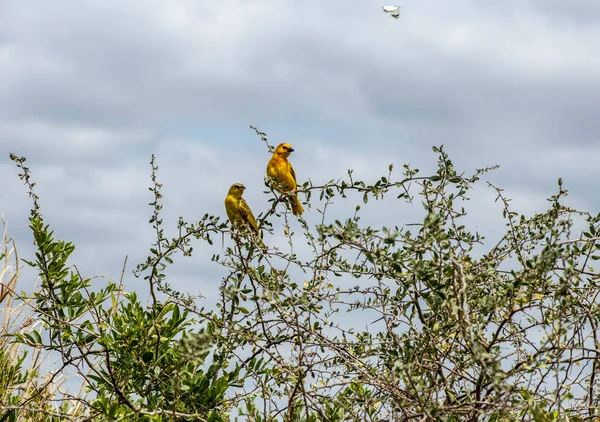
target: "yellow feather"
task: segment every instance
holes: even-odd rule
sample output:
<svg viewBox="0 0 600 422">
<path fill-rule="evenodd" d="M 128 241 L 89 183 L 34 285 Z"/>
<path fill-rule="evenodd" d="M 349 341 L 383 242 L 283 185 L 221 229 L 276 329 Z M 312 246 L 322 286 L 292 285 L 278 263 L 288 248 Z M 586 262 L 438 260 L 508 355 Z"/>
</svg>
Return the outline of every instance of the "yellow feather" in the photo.
<svg viewBox="0 0 600 422">
<path fill-rule="evenodd" d="M 242 196 L 245 186 L 241 184 L 237 183 L 231 186 L 225 200 L 225 208 L 229 219 L 233 226 L 237 227 L 249 225 L 254 232 L 258 234 L 258 226 L 255 218 L 250 208 Z"/>
<path fill-rule="evenodd" d="M 297 190 L 296 174 L 291 164 L 287 159 L 294 150 L 288 143 L 281 143 L 275 150 L 267 166 L 267 176 L 274 179 L 277 184 L 275 187 L 279 192 L 288 192 Z M 292 213 L 295 215 L 301 215 L 303 212 L 303 207 L 294 191 L 291 200 Z"/>
</svg>

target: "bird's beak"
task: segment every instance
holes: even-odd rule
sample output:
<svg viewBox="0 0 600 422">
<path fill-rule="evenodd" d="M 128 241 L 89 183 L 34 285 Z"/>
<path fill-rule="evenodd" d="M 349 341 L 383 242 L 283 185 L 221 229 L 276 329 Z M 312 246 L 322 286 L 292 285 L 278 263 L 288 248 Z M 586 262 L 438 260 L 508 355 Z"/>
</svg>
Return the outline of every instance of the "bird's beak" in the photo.
<svg viewBox="0 0 600 422">
<path fill-rule="evenodd" d="M 247 189 L 246 188 L 246 187 L 242 185 L 240 188 L 243 190 Z"/>
<path fill-rule="evenodd" d="M 292 148 L 289 148 L 288 150 L 289 152 L 293 152 L 296 151 Z"/>
</svg>

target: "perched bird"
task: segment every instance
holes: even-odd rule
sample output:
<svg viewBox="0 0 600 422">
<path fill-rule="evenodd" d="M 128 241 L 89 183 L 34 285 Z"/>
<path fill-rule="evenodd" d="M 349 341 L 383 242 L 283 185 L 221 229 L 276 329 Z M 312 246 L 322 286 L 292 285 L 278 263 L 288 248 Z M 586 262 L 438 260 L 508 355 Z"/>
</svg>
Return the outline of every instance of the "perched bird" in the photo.
<svg viewBox="0 0 600 422">
<path fill-rule="evenodd" d="M 398 19 L 400 14 L 400 6 L 383 6 L 383 11 L 390 14 L 394 19 Z"/>
<path fill-rule="evenodd" d="M 268 177 L 273 178 L 278 186 L 274 186 L 281 192 L 287 192 L 294 191 L 291 198 L 291 206 L 293 215 L 301 215 L 303 212 L 303 208 L 295 192 L 297 188 L 296 177 L 295 172 L 291 164 L 288 160 L 289 156 L 294 150 L 290 144 L 282 143 L 277 146 L 267 166 L 266 172 Z"/>
<path fill-rule="evenodd" d="M 246 188 L 242 183 L 236 183 L 231 186 L 225 199 L 225 206 L 228 217 L 234 227 L 237 227 L 249 225 L 252 230 L 258 235 L 258 226 L 255 218 L 250 208 L 247 203 L 242 197 L 243 193 Z"/>
</svg>

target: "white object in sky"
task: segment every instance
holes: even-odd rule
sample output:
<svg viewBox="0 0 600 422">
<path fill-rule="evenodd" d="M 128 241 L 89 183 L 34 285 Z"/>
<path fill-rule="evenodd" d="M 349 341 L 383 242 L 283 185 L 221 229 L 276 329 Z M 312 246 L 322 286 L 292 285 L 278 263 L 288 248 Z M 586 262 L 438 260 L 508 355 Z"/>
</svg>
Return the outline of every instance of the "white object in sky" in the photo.
<svg viewBox="0 0 600 422">
<path fill-rule="evenodd" d="M 400 6 L 383 6 L 383 11 L 390 14 L 394 19 L 398 19 L 400 14 L 399 10 L 400 8 Z"/>
</svg>

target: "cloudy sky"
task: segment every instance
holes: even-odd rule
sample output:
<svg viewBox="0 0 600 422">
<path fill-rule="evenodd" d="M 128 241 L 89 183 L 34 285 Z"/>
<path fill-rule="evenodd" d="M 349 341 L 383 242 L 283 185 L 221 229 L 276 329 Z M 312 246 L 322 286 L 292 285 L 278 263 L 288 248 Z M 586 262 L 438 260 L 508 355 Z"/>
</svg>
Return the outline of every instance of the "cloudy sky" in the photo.
<svg viewBox="0 0 600 422">
<path fill-rule="evenodd" d="M 386 173 L 388 165 L 409 163 L 427 172 L 436 166 L 431 146 L 444 144 L 458 168 L 468 172 L 498 163 L 501 168 L 484 178 L 503 188 L 520 212 L 542 211 L 560 176 L 570 191 L 569 204 L 594 212 L 599 212 L 598 165 L 600 161 L 600 2 L 596 0 L 455 0 L 404 1 L 398 21 L 382 12 L 381 3 L 353 0 L 219 0 L 124 0 L 0 0 L 0 208 L 24 258 L 32 256 L 31 237 L 26 227 L 30 203 L 8 152 L 26 156 L 38 185 L 43 214 L 61 239 L 73 241 L 78 248 L 72 261 L 85 273 L 119 277 L 124 256 L 130 255 L 130 266 L 141 261 L 152 238 L 149 217 L 150 155 L 156 154 L 164 187 L 165 223 L 173 227 L 179 215 L 191 221 L 208 213 L 224 216 L 223 199 L 230 184 L 242 181 L 247 187 L 246 197 L 256 215 L 268 208 L 263 181 L 268 152 L 249 124 L 267 133 L 272 144 L 287 141 L 297 149 L 292 158 L 300 182 L 310 179 L 316 184 L 344 176 L 349 167 L 360 177 L 372 182 Z M 222 250 L 219 242 L 212 248 L 196 245 L 200 253 L 180 267 L 174 285 L 185 292 L 208 291 L 219 282 L 220 272 L 209 262 L 210 254 Z M 501 210 L 484 182 L 476 189 L 473 221 L 483 233 L 503 234 L 502 220 L 489 217 Z M 365 214 L 400 225 L 413 222 L 407 210 L 374 203 Z M 351 198 L 336 209 L 337 217 L 348 216 L 360 198 Z M 318 223 L 317 204 L 306 213 L 308 223 Z M 130 289 L 142 288 L 143 282 L 130 277 L 126 281 Z"/>
</svg>

